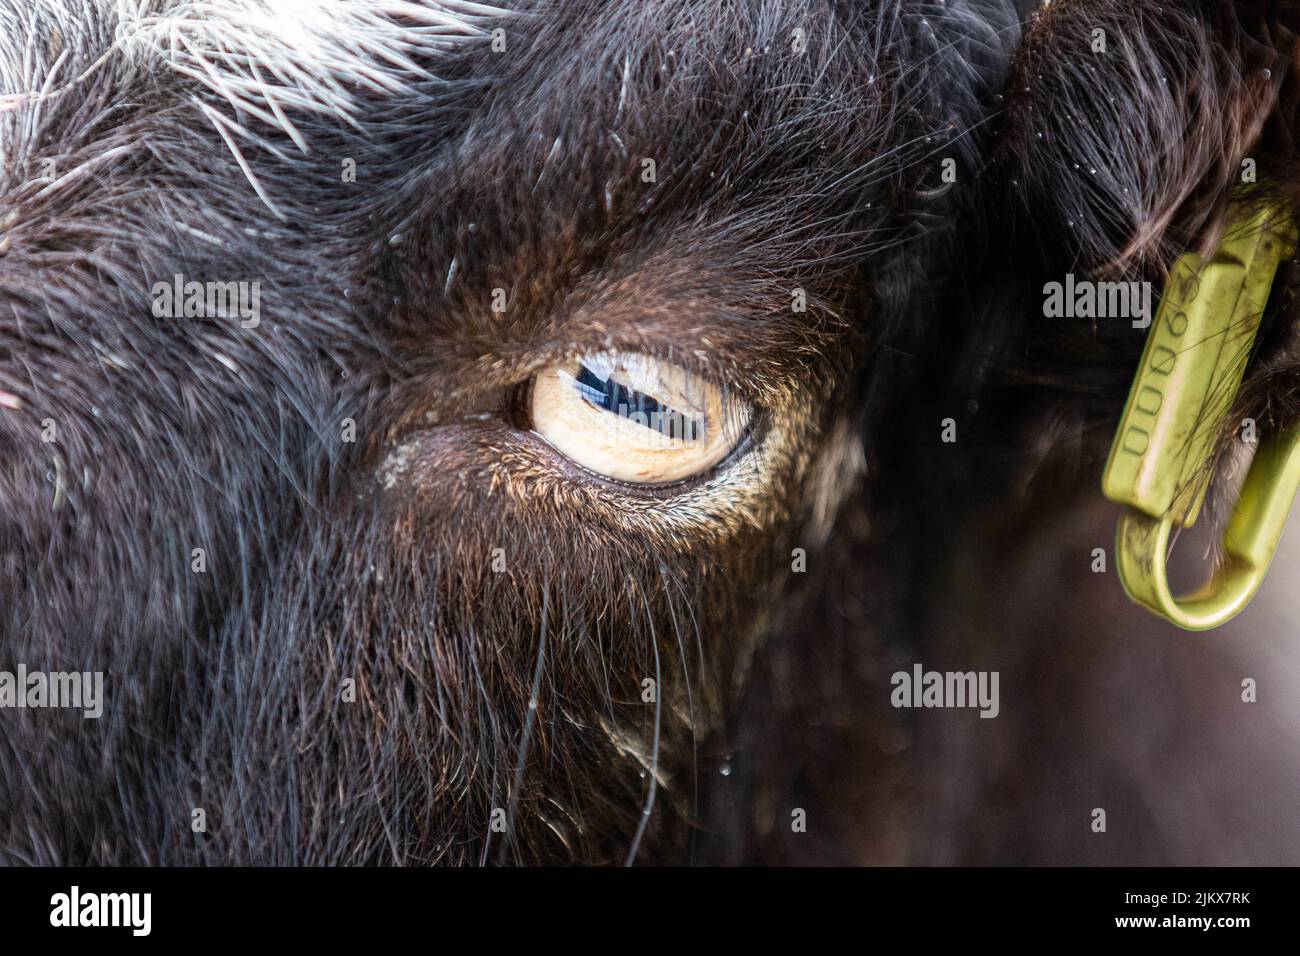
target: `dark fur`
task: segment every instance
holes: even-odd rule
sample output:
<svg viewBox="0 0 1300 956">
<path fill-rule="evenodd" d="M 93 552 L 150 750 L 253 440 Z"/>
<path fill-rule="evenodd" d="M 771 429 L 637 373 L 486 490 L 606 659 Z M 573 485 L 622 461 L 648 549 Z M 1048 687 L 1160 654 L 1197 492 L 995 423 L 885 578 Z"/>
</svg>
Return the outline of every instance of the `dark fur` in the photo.
<svg viewBox="0 0 1300 956">
<path fill-rule="evenodd" d="M 23 403 L 0 413 L 0 665 L 107 671 L 108 705 L 100 722 L 49 711 L 0 712 L 0 860 L 29 863 L 391 863 L 789 861 L 1297 860 L 1300 846 L 1263 822 L 1244 847 L 1135 839 L 1118 851 L 1085 846 L 1087 808 L 1176 785 L 1135 759 L 1102 765 L 1043 713 L 1083 719 L 1099 705 L 1085 665 L 1037 657 L 1038 597 L 988 580 L 987 568 L 1031 583 L 1036 559 L 1073 539 L 1060 522 L 1092 488 L 1143 340 L 1131 327 L 1041 318 L 1041 285 L 1069 270 L 1157 278 L 1181 249 L 1213 241 L 1244 154 L 1294 203 L 1298 14 L 1283 4 L 1058 3 L 1037 14 L 1008 3 L 630 2 L 533 4 L 506 20 L 509 56 L 469 42 L 431 60 L 403 94 L 360 91 L 356 122 L 306 111 L 291 118 L 312 151 L 300 154 L 282 129 L 247 116 L 240 147 L 277 219 L 193 102 L 223 103 L 176 76 L 121 94 L 107 70 L 43 107 L 32 138 L 0 169 L 0 218 L 16 213 L 0 263 L 0 388 Z M 780 451 L 759 486 L 642 495 L 586 478 L 518 427 L 514 394 L 548 360 L 608 345 L 674 355 L 760 405 Z M 982 741 L 949 718 L 922 726 L 888 708 L 888 674 L 902 661 L 937 658 L 1027 675 L 1019 688 L 1063 687 L 1020 705 Z M 191 278 L 262 280 L 262 327 L 150 317 L 150 285 L 181 271 Z M 1241 409 L 1270 430 L 1300 419 L 1287 293 L 1277 295 Z M 1031 779 L 1051 767 L 1084 788 L 1076 836 Z M 123 152 L 73 186 L 42 194 L 40 158 L 71 168 L 121 145 Z M 66 42 L 78 74 L 111 42 L 111 22 Z M 1143 724 L 1099 714 L 1093 735 L 1125 741 Z M 958 158 L 959 184 L 936 197 L 938 161 Z M 1127 629 L 1150 635 L 1155 624 L 1117 601 Z M 959 444 L 938 444 L 939 419 L 958 418 Z M 808 548 L 811 574 L 790 574 L 790 548 Z M 1059 612 L 1081 628 L 1092 621 L 1082 598 Z M 1106 28 L 1113 53 L 1088 52 L 1091 27 Z M 809 810 L 809 834 L 788 833 L 791 808 Z M 487 309 L 493 287 L 509 290 L 505 317 Z M 791 288 L 808 290 L 809 313 L 789 312 Z M 356 158 L 358 182 L 339 183 L 341 158 Z M 658 679 L 659 706 L 640 701 L 645 677 Z M 808 53 L 789 52 L 793 28 L 808 30 Z M 658 183 L 638 179 L 645 156 L 658 160 Z M 190 572 L 193 547 L 207 549 L 208 573 Z M 207 833 L 190 832 L 193 807 L 208 811 Z M 507 811 L 508 833 L 489 831 L 492 809 Z M 34 44 L 54 43 L 49 26 L 33 19 Z M 56 420 L 58 443 L 40 441 L 43 418 Z M 357 421 L 357 443 L 339 441 L 343 419 Z M 495 547 L 506 549 L 508 572 L 489 570 Z M 1252 806 L 1215 788 L 1231 814 Z M 339 699 L 344 678 L 356 680 L 357 702 Z M 1021 614 L 1009 625 L 990 588 Z M 1067 592 L 1120 586 L 1110 575 Z M 990 756 L 962 772 L 961 753 Z M 1206 830 L 1190 811 L 1175 826 Z"/>
</svg>

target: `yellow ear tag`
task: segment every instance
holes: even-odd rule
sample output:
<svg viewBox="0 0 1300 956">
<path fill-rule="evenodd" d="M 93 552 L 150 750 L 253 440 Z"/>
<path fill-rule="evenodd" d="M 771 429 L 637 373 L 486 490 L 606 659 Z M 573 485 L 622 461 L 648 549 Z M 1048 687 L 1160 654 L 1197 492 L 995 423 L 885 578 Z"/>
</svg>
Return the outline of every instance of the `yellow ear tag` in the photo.
<svg viewBox="0 0 1300 956">
<path fill-rule="evenodd" d="M 1102 482 L 1105 496 L 1128 506 L 1117 527 L 1117 567 L 1128 596 L 1185 630 L 1207 630 L 1223 624 L 1245 608 L 1264 579 L 1300 484 L 1300 427 L 1260 442 L 1223 539 L 1226 559 L 1204 586 L 1190 595 L 1173 596 L 1166 574 L 1172 527 L 1189 527 L 1195 523 L 1209 485 L 1210 471 L 1206 466 L 1237 394 L 1278 265 L 1294 242 L 1292 222 L 1276 207 L 1254 207 L 1230 225 L 1226 237 L 1208 261 L 1195 254 L 1182 255 L 1171 272 L 1113 443 Z"/>
</svg>

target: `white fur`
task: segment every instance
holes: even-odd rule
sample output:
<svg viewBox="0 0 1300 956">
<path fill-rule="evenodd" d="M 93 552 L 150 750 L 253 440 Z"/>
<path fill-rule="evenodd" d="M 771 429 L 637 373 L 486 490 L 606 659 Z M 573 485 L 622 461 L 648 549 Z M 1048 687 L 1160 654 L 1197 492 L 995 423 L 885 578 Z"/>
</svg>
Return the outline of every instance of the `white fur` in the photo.
<svg viewBox="0 0 1300 956">
<path fill-rule="evenodd" d="M 154 11 L 130 0 L 117 0 L 124 57 L 146 68 L 157 62 L 209 89 L 237 109 L 283 131 L 306 149 L 289 117 L 296 111 L 326 112 L 351 120 L 357 108 L 354 90 L 360 86 L 379 94 L 402 92 L 410 79 L 427 75 L 415 61 L 418 57 L 443 51 L 456 42 L 485 35 L 485 21 L 506 11 L 467 0 L 184 0 Z"/>
<path fill-rule="evenodd" d="M 428 78 L 428 60 L 461 42 L 486 36 L 492 20 L 508 11 L 471 0 L 0 0 L 0 166 L 41 153 L 45 112 L 91 77 L 109 70 L 124 102 L 135 99 L 142 87 L 166 86 L 169 75 L 191 88 L 178 90 L 178 100 L 192 102 L 238 159 L 256 189 L 258 183 L 239 152 L 238 139 L 256 134 L 255 126 L 287 136 L 304 153 L 310 148 L 293 120 L 304 113 L 330 114 L 355 124 L 360 107 L 358 90 L 380 95 L 403 93 L 416 78 Z"/>
</svg>

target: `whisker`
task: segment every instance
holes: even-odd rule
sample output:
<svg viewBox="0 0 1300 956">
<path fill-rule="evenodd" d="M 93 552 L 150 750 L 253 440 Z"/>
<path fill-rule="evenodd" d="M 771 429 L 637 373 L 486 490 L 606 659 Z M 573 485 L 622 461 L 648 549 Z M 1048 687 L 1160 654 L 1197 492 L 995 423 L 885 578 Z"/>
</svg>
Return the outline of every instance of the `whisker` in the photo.
<svg viewBox="0 0 1300 956">
<path fill-rule="evenodd" d="M 662 708 L 661 676 L 660 659 L 652 616 L 648 601 L 642 591 L 642 598 L 647 614 L 647 623 L 650 633 L 650 643 L 654 654 L 656 687 L 654 729 L 651 765 L 649 776 L 649 787 L 637 829 L 624 864 L 629 867 L 633 864 L 653 810 L 656 796 Z"/>
<path fill-rule="evenodd" d="M 538 700 L 545 659 L 548 618 L 549 582 L 544 582 L 537 654 L 531 690 L 506 815 L 507 845 L 514 850 L 518 859 L 518 848 L 514 825 L 516 810 L 523 782 L 525 768 L 538 706 Z M 506 845 L 498 852 L 498 864 L 503 861 Z"/>
</svg>

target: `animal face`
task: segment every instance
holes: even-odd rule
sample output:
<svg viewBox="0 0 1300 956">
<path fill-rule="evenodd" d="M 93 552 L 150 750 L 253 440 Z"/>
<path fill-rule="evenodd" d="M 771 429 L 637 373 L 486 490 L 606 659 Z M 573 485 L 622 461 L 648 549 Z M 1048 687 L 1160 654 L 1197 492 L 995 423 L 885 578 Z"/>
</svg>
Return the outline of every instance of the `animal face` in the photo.
<svg viewBox="0 0 1300 956">
<path fill-rule="evenodd" d="M 1035 14 L 1009 3 L 527 2 L 505 9 L 457 0 L 297 5 L 249 0 L 98 5 L 0 3 L 0 665 L 104 674 L 104 712 L 9 711 L 0 727 L 0 854 L 13 862 L 358 864 L 1001 858 L 1001 846 L 954 850 L 969 820 L 928 768 L 950 745 L 947 728 L 910 750 L 914 726 L 889 707 L 889 675 L 911 651 L 951 649 L 953 607 L 925 599 L 946 581 L 969 607 L 1000 586 L 981 557 L 999 533 L 1052 554 L 1039 533 L 1091 484 L 1143 341 L 1131 324 L 1043 319 L 1041 286 L 1073 269 L 1147 282 L 1184 249 L 1213 239 L 1247 150 L 1283 192 L 1293 184 L 1285 108 L 1294 39 L 1274 13 L 1168 5 L 1158 23 L 1127 5 L 1058 4 Z M 1243 401 L 1274 426 L 1293 418 L 1281 295 Z M 1031 639 L 988 640 L 989 618 L 969 630 L 971 652 L 996 662 Z M 811 806 L 825 825 L 819 840 L 774 835 Z M 925 812 L 906 816 L 901 795 L 913 779 L 930 780 Z M 1123 55 L 1091 52 L 1093 22 Z M 1033 721 L 1032 690 L 1013 720 Z"/>
</svg>

